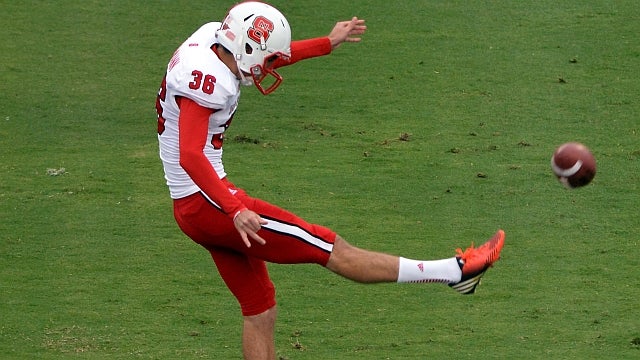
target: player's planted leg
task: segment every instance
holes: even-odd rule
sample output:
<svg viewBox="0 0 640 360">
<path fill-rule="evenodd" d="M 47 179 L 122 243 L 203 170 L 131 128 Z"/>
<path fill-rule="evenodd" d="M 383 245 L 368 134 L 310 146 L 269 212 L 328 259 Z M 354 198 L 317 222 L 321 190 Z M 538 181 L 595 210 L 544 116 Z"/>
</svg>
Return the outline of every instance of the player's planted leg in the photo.
<svg viewBox="0 0 640 360">
<path fill-rule="evenodd" d="M 276 358 L 274 335 L 277 312 L 277 308 L 275 306 L 260 314 L 252 316 L 245 316 L 244 320 L 242 337 L 243 347 L 243 356 L 245 360 L 275 360 Z"/>
</svg>

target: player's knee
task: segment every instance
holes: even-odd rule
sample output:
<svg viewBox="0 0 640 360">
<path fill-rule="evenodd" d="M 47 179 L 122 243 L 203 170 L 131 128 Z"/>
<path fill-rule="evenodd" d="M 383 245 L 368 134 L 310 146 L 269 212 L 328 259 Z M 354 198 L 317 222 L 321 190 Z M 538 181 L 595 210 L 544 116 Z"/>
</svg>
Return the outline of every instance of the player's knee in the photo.
<svg viewBox="0 0 640 360">
<path fill-rule="evenodd" d="M 332 252 L 326 265 L 328 269 L 339 274 L 341 273 L 341 269 L 349 259 L 351 254 L 355 248 L 351 245 L 348 242 L 338 235 L 337 235 L 334 243 Z"/>
<path fill-rule="evenodd" d="M 245 321 L 254 322 L 270 322 L 275 321 L 275 320 L 277 316 L 277 306 L 275 305 L 271 307 L 260 313 L 252 315 L 244 315 Z"/>
</svg>

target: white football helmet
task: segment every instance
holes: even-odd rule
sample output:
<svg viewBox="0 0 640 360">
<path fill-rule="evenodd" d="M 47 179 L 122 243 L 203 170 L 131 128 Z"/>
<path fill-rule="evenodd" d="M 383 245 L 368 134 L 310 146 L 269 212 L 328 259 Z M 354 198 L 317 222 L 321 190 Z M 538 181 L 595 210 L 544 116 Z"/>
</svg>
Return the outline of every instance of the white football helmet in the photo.
<svg viewBox="0 0 640 360">
<path fill-rule="evenodd" d="M 272 66 L 275 59 L 279 57 L 289 59 L 290 55 L 291 32 L 289 24 L 283 14 L 273 7 L 265 3 L 253 1 L 247 1 L 234 6 L 229 12 L 215 35 L 218 43 L 232 53 L 240 71 L 241 83 L 247 86 L 254 85 L 265 95 L 271 93 L 280 85 L 282 78 Z M 262 83 L 269 74 L 275 79 L 267 80 L 273 82 L 265 89 Z M 250 77 L 245 77 L 245 74 L 250 74 Z"/>
</svg>

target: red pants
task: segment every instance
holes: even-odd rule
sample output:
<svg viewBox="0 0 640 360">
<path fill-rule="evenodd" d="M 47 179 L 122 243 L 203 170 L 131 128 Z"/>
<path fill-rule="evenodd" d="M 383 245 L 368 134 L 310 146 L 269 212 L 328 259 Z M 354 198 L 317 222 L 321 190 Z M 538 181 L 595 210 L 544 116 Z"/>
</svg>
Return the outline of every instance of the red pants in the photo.
<svg viewBox="0 0 640 360">
<path fill-rule="evenodd" d="M 223 280 L 237 299 L 245 316 L 257 315 L 276 305 L 275 289 L 269 277 L 265 262 L 288 264 L 303 263 L 314 263 L 325 266 L 331 253 L 336 234 L 328 228 L 308 223 L 297 216 L 278 207 L 261 200 L 249 197 L 244 191 L 239 190 L 235 195 L 251 210 L 257 213 L 268 222 L 258 233 L 266 242 L 265 246 L 252 241 L 252 246 L 247 248 L 234 226 L 233 221 L 202 193 L 197 193 L 181 199 L 174 200 L 174 216 L 179 226 L 186 235 L 209 251 Z M 233 184 L 227 183 L 232 188 Z"/>
</svg>

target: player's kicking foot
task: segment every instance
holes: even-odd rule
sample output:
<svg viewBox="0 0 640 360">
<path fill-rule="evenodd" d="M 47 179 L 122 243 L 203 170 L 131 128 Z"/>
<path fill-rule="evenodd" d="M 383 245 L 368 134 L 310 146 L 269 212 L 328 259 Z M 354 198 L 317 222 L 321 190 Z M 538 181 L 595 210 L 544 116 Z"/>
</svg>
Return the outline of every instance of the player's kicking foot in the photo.
<svg viewBox="0 0 640 360">
<path fill-rule="evenodd" d="M 478 248 L 474 248 L 473 244 L 463 252 L 461 249 L 456 249 L 457 253 L 456 257 L 462 271 L 462 277 L 460 281 L 456 283 L 451 283 L 448 285 L 462 294 L 473 294 L 483 275 L 500 257 L 500 253 L 504 245 L 505 234 L 503 230 L 498 230 L 498 232 L 489 240 Z"/>
</svg>

